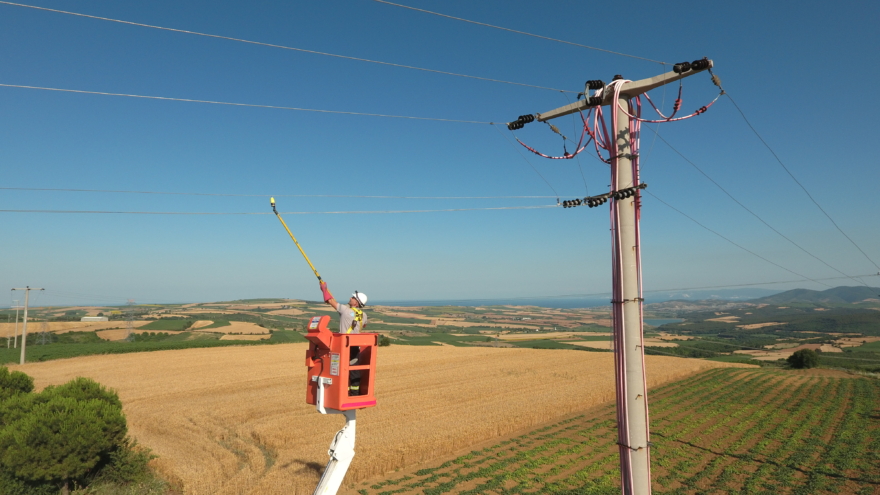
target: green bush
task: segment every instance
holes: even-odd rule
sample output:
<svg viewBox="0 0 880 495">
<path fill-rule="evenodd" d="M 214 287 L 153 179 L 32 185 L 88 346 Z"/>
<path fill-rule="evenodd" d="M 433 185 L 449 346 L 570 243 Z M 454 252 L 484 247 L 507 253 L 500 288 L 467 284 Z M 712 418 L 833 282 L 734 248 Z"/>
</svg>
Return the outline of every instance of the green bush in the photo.
<svg viewBox="0 0 880 495">
<path fill-rule="evenodd" d="M 4 365 L 0 369 L 0 402 L 12 396 L 21 393 L 30 393 L 34 387 L 33 379 L 24 373 L 17 371 L 10 372 Z"/>
<path fill-rule="evenodd" d="M 381 346 L 390 346 L 391 344 L 391 340 L 388 336 L 384 335 L 380 335 L 378 341 L 378 345 Z"/>
<path fill-rule="evenodd" d="M 86 486 L 97 480 L 103 483 L 123 484 L 154 480 L 147 467 L 147 463 L 152 457 L 147 450 L 138 448 L 127 436 L 127 426 L 118 394 L 89 379 L 80 377 L 62 385 L 48 387 L 39 393 L 30 393 L 33 389 L 32 379 L 22 373 L 26 380 L 0 367 L 0 381 L 4 383 L 3 391 L 18 391 L 6 395 L 0 402 L 0 493 L 13 495 L 50 493 L 57 494 L 60 488 L 66 493 L 71 486 Z M 10 382 L 16 386 L 4 386 Z"/>
<path fill-rule="evenodd" d="M 140 483 L 150 481 L 153 476 L 148 467 L 148 462 L 158 456 L 152 455 L 149 449 L 141 447 L 133 440 L 126 438 L 119 448 L 110 453 L 108 465 L 99 473 L 95 480 L 95 482 L 117 484 Z"/>
<path fill-rule="evenodd" d="M 792 368 L 800 369 L 817 367 L 819 363 L 819 355 L 814 351 L 810 349 L 803 349 L 793 353 L 793 354 L 786 359 Z"/>
<path fill-rule="evenodd" d="M 99 399 L 79 400 L 57 394 L 45 401 L 34 401 L 31 410 L 16 421 L 8 424 L 0 432 L 0 467 L 17 478 L 30 482 L 45 482 L 59 486 L 66 485 L 72 480 L 80 480 L 100 463 L 109 461 L 109 456 L 123 441 L 127 432 L 125 419 L 120 408 Z"/>
</svg>

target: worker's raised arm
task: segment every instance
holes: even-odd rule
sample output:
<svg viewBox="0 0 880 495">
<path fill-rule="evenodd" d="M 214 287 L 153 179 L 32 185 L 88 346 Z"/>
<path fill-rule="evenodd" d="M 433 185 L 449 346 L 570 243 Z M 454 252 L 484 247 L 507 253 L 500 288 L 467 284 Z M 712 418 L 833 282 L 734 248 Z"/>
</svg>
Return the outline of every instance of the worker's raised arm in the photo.
<svg viewBox="0 0 880 495">
<path fill-rule="evenodd" d="M 332 306 L 334 309 L 338 309 L 338 304 L 330 292 L 327 287 L 327 283 L 322 281 L 320 283 L 320 287 L 325 302 Z"/>
</svg>

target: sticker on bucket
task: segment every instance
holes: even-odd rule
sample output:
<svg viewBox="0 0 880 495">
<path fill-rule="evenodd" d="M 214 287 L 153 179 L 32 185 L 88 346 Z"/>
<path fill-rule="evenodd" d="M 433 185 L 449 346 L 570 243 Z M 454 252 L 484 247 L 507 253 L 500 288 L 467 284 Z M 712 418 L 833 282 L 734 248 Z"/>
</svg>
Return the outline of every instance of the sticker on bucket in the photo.
<svg viewBox="0 0 880 495">
<path fill-rule="evenodd" d="M 311 318 L 308 328 L 309 330 L 313 330 L 317 329 L 320 321 L 321 316 L 316 316 Z"/>
<path fill-rule="evenodd" d="M 330 353 L 330 374 L 337 376 L 339 375 L 340 365 L 340 353 Z"/>
</svg>

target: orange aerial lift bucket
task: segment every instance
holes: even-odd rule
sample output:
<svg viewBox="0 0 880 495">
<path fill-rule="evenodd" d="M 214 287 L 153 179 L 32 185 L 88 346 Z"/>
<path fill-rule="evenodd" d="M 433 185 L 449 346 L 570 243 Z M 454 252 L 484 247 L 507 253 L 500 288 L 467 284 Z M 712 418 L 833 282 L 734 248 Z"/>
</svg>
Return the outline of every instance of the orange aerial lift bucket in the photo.
<svg viewBox="0 0 880 495">
<path fill-rule="evenodd" d="M 374 333 L 344 334 L 330 332 L 327 326 L 331 319 L 329 315 L 311 317 L 306 337 L 310 343 L 306 356 L 307 375 L 306 402 L 312 405 L 322 414 L 343 414 L 347 423 L 334 437 L 328 452 L 330 458 L 313 495 L 336 495 L 354 456 L 357 410 L 377 405 L 374 390 L 378 335 Z M 350 377 L 356 377 L 360 384 L 357 391 L 350 390 Z M 356 360 L 352 355 L 353 348 L 360 348 Z"/>
<path fill-rule="evenodd" d="M 329 315 L 311 317 L 306 338 L 311 342 L 306 354 L 307 378 L 306 403 L 317 406 L 319 411 L 330 409 L 342 411 L 371 407 L 376 405 L 375 390 L 374 386 L 378 340 L 378 333 L 343 334 L 331 332 L 327 326 L 331 319 Z M 360 388 L 356 393 L 349 390 L 351 371 L 360 375 Z M 351 358 L 352 348 L 360 348 L 356 361 Z"/>
</svg>

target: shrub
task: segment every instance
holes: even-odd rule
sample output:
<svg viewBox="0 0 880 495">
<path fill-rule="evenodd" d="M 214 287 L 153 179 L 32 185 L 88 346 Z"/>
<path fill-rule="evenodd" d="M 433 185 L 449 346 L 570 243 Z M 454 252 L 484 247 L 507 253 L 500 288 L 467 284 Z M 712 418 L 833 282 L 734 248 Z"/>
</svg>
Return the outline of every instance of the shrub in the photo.
<svg viewBox="0 0 880 495">
<path fill-rule="evenodd" d="M 139 446 L 134 440 L 126 438 L 118 449 L 110 454 L 108 464 L 95 479 L 96 482 L 111 483 L 115 484 L 140 483 L 151 480 L 153 476 L 148 466 L 148 462 L 158 456 L 152 455 L 149 449 Z"/>
<path fill-rule="evenodd" d="M 378 345 L 381 346 L 390 346 L 391 344 L 391 340 L 388 336 L 384 335 L 380 335 L 378 341 Z"/>
<path fill-rule="evenodd" d="M 12 391 L 0 403 L 0 494 L 33 494 L 67 492 L 72 482 L 76 486 L 88 485 L 94 479 L 117 483 L 138 482 L 148 478 L 147 462 L 152 458 L 147 450 L 139 449 L 127 436 L 127 427 L 121 403 L 116 393 L 89 379 L 80 377 L 59 386 L 49 387 L 37 394 L 29 393 L 33 388 L 32 379 L 22 373 L 26 380 L 0 367 L 0 381 L 12 382 L 14 386 L 3 386 L 4 391 Z"/>
<path fill-rule="evenodd" d="M 33 379 L 26 374 L 18 371 L 14 371 L 10 372 L 4 365 L 0 369 L 0 401 L 7 399 L 14 395 L 21 393 L 30 393 L 34 388 Z"/>
<path fill-rule="evenodd" d="M 792 368 L 802 369 L 805 368 L 813 368 L 819 365 L 819 356 L 815 351 L 808 349 L 803 349 L 793 353 L 793 354 L 786 359 Z"/>
<path fill-rule="evenodd" d="M 125 439 L 126 425 L 121 409 L 101 400 L 78 400 L 70 397 L 56 396 L 46 401 L 35 401 L 30 413 L 9 424 L 0 433 L 0 465 L 16 477 L 31 482 L 48 482 L 60 486 L 83 477 L 103 460 L 109 460 L 109 454 Z"/>
</svg>

